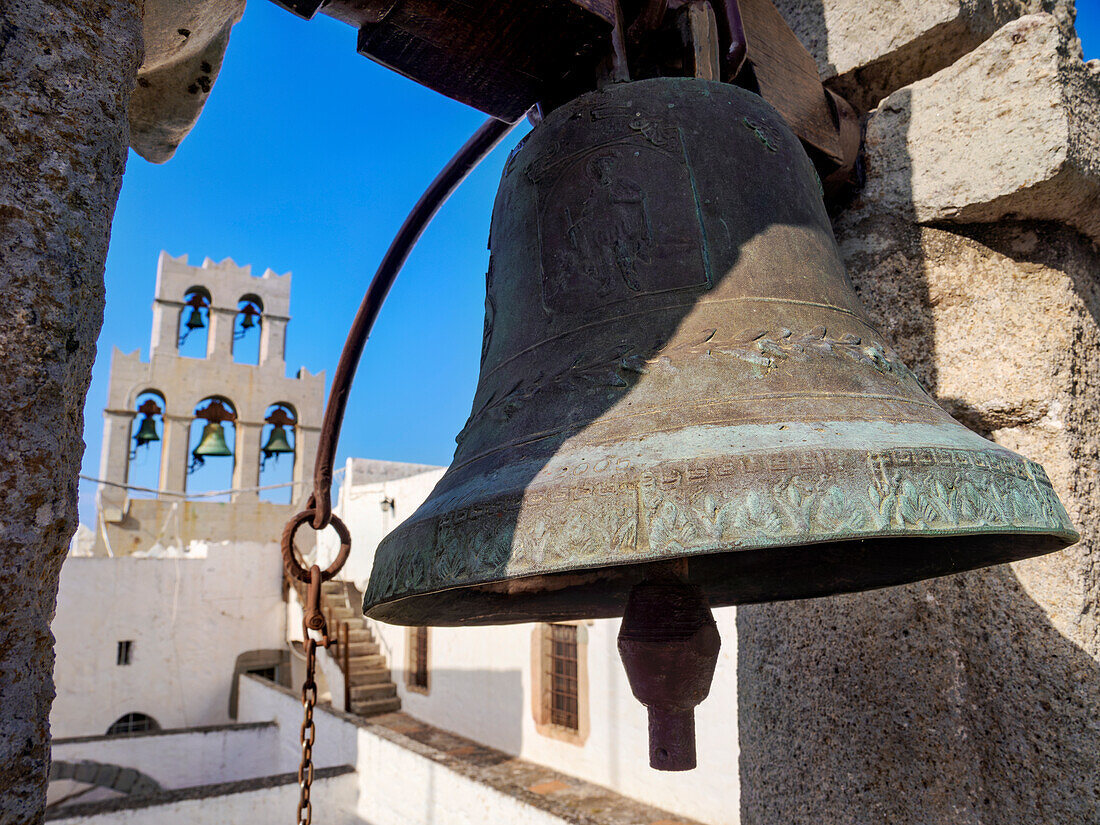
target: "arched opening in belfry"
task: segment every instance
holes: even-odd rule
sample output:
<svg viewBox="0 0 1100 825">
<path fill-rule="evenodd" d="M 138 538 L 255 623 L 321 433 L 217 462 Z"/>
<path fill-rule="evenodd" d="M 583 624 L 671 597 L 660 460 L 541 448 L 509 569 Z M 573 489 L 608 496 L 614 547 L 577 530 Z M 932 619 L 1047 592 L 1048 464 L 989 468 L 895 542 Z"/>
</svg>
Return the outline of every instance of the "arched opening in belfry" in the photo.
<svg viewBox="0 0 1100 825">
<path fill-rule="evenodd" d="M 291 503 L 294 499 L 293 481 L 296 458 L 297 430 L 297 415 L 293 406 L 285 402 L 278 402 L 268 407 L 265 413 L 265 424 L 261 432 L 260 471 L 260 487 L 275 487 L 260 491 L 261 500 L 282 504 Z"/>
<path fill-rule="evenodd" d="M 135 402 L 135 414 L 130 433 L 130 450 L 128 462 L 127 483 L 133 487 L 144 488 L 148 490 L 130 489 L 129 494 L 134 497 L 150 497 L 156 494 L 146 491 L 159 489 L 163 446 L 165 399 L 161 392 L 149 388 L 138 395 Z"/>
<path fill-rule="evenodd" d="M 263 322 L 263 301 L 253 293 L 240 297 L 238 304 L 238 311 L 234 321 L 232 350 L 234 362 L 249 364 L 259 364 L 261 331 Z"/>
<path fill-rule="evenodd" d="M 236 459 L 236 410 L 232 402 L 222 396 L 209 396 L 196 406 L 189 436 L 190 461 L 187 474 L 186 493 L 191 494 L 219 492 L 223 494 L 204 498 L 210 501 L 229 501 L 228 491 L 232 488 L 234 466 Z"/>
<path fill-rule="evenodd" d="M 194 358 L 206 358 L 208 353 L 208 340 L 210 325 L 210 311 L 212 298 L 208 290 L 200 286 L 190 288 L 185 292 L 179 318 L 178 333 L 179 355 Z"/>
</svg>

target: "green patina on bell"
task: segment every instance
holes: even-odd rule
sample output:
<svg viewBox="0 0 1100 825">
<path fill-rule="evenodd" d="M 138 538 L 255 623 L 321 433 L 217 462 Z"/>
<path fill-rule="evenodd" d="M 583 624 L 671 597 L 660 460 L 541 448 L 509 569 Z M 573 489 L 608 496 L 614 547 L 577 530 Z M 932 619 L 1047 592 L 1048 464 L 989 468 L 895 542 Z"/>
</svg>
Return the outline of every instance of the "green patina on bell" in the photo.
<svg viewBox="0 0 1100 825">
<path fill-rule="evenodd" d="M 289 442 L 287 433 L 284 426 L 280 425 L 275 425 L 272 430 L 267 442 L 262 449 L 263 453 L 268 456 L 273 455 L 286 454 L 294 452 L 294 448 Z"/>
<path fill-rule="evenodd" d="M 218 422 L 208 422 L 204 428 L 200 443 L 193 451 L 193 455 L 205 458 L 213 456 L 221 457 L 234 455 L 227 444 L 222 424 Z"/>
<path fill-rule="evenodd" d="M 756 94 L 725 84 L 678 77 L 609 85 L 557 108 L 521 142 L 505 165 L 492 219 L 481 376 L 453 462 L 425 503 L 379 543 L 364 601 L 367 616 L 395 624 L 447 626 L 622 616 L 632 586 L 669 575 L 697 590 L 710 606 L 811 597 L 889 586 L 1055 551 L 1079 539 L 1042 466 L 972 432 L 951 418 L 924 390 L 865 312 L 843 268 L 812 162 L 782 118 Z"/>
<path fill-rule="evenodd" d="M 147 415 L 141 419 L 138 431 L 134 436 L 134 440 L 138 446 L 143 446 L 149 443 L 159 441 L 160 437 L 157 431 L 155 421 L 151 416 Z"/>
<path fill-rule="evenodd" d="M 185 325 L 187 329 L 192 330 L 204 328 L 205 324 L 200 309 L 196 307 L 192 307 L 188 318 Z"/>
</svg>

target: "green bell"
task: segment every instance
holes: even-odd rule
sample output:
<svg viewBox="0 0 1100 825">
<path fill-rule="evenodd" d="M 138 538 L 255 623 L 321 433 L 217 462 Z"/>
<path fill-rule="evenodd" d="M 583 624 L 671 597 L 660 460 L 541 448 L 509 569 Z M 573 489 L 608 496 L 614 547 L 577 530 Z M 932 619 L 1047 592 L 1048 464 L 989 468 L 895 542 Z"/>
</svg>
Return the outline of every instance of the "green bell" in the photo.
<svg viewBox="0 0 1100 825">
<path fill-rule="evenodd" d="M 138 431 L 134 436 L 134 440 L 139 447 L 144 446 L 149 443 L 159 441 L 160 437 L 156 429 L 155 420 L 149 415 L 145 415 L 141 420 Z"/>
<path fill-rule="evenodd" d="M 200 329 L 205 327 L 200 310 L 196 307 L 192 307 L 187 321 L 186 322 L 186 327 L 190 330 Z"/>
<path fill-rule="evenodd" d="M 242 320 L 241 327 L 245 330 L 253 328 L 256 324 L 255 318 L 259 314 L 253 307 L 247 306 L 240 312 L 244 316 Z"/>
<path fill-rule="evenodd" d="M 193 451 L 194 456 L 203 458 L 213 456 L 229 456 L 233 454 L 226 442 L 224 431 L 220 422 L 210 422 L 205 425 L 200 443 Z"/>
<path fill-rule="evenodd" d="M 286 430 L 283 425 L 274 425 L 267 442 L 262 449 L 265 456 L 293 453 L 295 449 L 289 442 Z"/>
</svg>

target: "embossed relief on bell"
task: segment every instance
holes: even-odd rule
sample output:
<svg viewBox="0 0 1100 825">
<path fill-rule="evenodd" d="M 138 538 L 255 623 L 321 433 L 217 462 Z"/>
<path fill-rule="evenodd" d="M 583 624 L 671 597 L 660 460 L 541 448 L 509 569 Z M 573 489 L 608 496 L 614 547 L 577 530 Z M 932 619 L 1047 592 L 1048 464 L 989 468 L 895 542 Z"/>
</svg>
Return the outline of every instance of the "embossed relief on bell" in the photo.
<svg viewBox="0 0 1100 825">
<path fill-rule="evenodd" d="M 528 166 L 527 175 L 536 186 L 538 233 L 541 262 L 542 305 L 547 314 L 576 311 L 593 306 L 609 306 L 642 295 L 711 286 L 704 237 L 689 166 L 684 163 L 684 148 L 677 129 L 644 131 L 628 109 L 605 113 L 605 124 L 620 134 L 594 147 L 575 152 L 553 152 Z M 657 188 L 659 197 L 651 197 L 647 190 Z"/>
<path fill-rule="evenodd" d="M 364 604 L 370 616 L 397 623 L 473 624 L 621 615 L 630 587 L 671 564 L 714 605 L 812 596 L 885 586 L 1043 553 L 1076 541 L 1076 534 L 1041 467 L 966 430 L 939 407 L 870 322 L 843 269 L 812 165 L 786 123 L 757 96 L 729 85 L 684 78 L 664 78 L 610 86 L 557 108 L 527 136 L 506 165 L 493 216 L 482 370 L 468 422 L 460 434 L 453 463 L 423 506 L 380 543 Z"/>
</svg>

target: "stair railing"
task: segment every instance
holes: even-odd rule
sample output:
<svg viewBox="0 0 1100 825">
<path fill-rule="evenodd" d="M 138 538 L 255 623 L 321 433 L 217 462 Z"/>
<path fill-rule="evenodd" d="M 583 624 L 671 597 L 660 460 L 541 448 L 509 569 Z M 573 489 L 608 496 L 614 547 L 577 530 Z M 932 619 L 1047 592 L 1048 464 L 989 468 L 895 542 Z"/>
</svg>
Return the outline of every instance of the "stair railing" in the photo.
<svg viewBox="0 0 1100 825">
<path fill-rule="evenodd" d="M 343 620 L 339 623 L 338 638 L 339 651 L 342 659 L 342 666 L 344 686 L 344 711 L 348 713 L 352 713 L 352 704 L 350 678 L 349 626 L 347 621 Z"/>
</svg>

